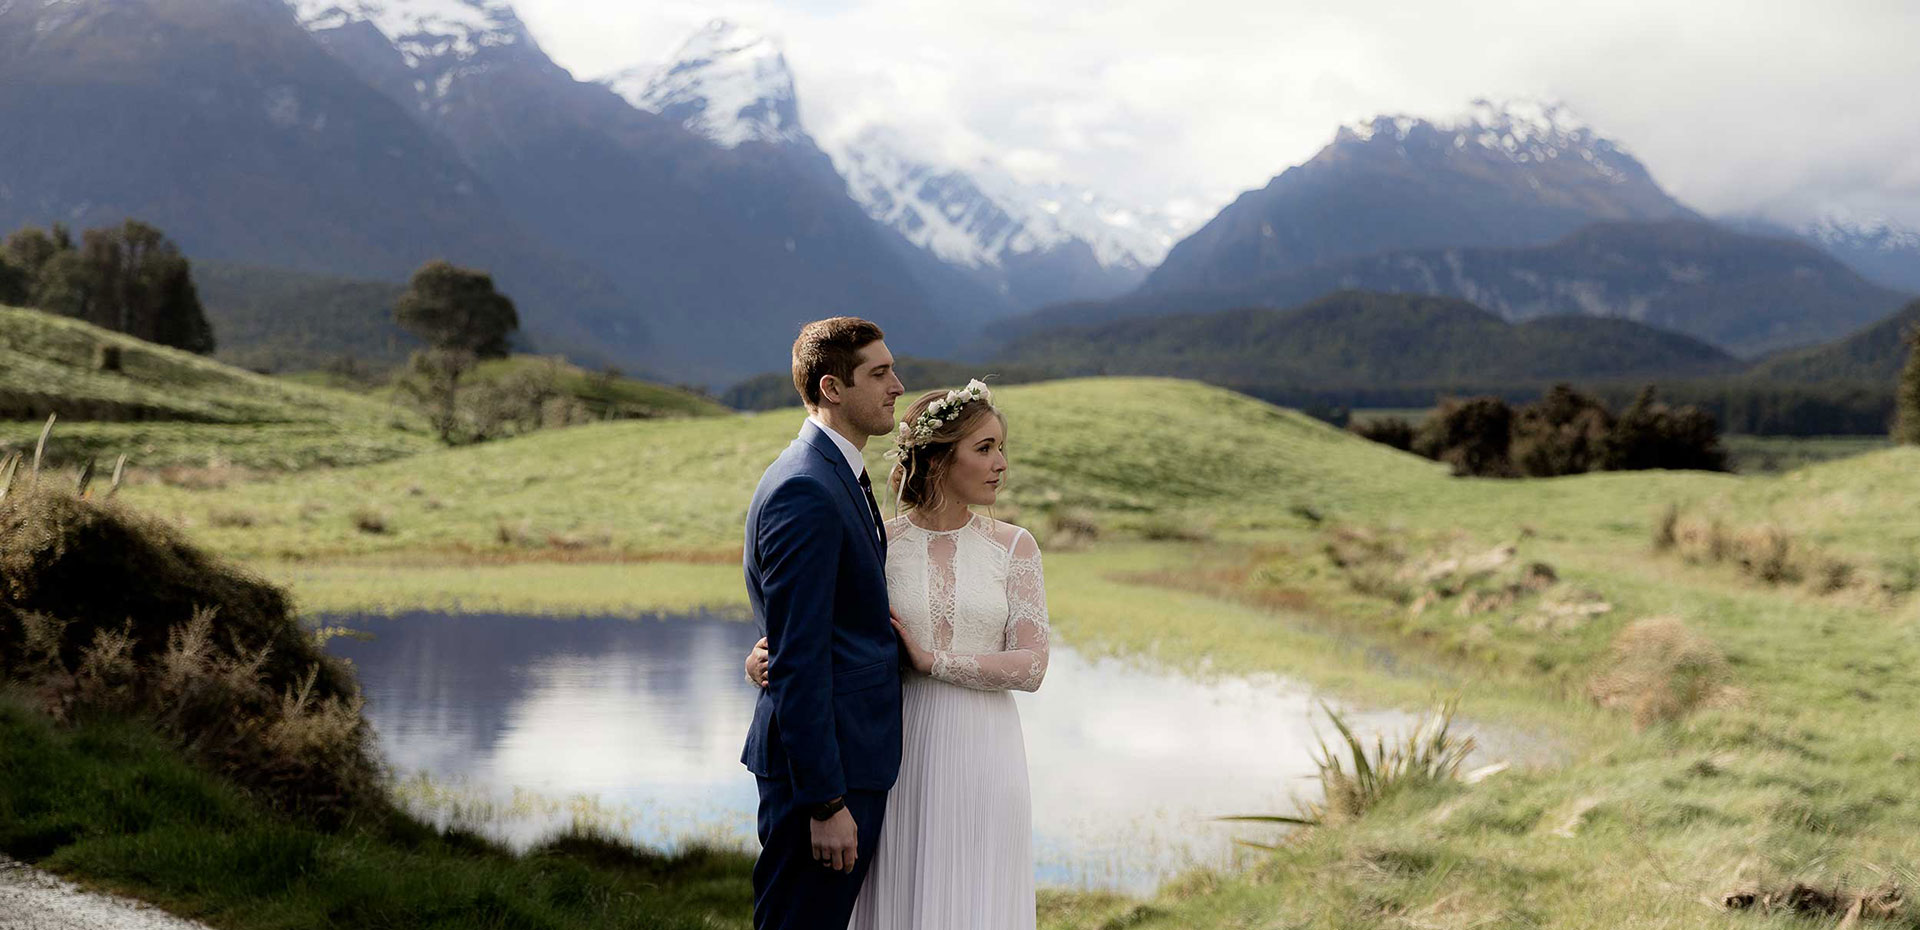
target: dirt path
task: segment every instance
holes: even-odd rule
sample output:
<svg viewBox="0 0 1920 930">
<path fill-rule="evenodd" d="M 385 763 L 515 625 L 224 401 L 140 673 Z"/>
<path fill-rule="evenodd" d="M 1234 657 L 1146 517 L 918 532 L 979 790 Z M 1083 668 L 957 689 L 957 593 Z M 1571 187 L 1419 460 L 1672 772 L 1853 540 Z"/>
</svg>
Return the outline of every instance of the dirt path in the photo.
<svg viewBox="0 0 1920 930">
<path fill-rule="evenodd" d="M 71 883 L 0 855 L 0 930 L 208 930 L 205 925 L 175 917 L 142 902 L 84 890 Z"/>
</svg>

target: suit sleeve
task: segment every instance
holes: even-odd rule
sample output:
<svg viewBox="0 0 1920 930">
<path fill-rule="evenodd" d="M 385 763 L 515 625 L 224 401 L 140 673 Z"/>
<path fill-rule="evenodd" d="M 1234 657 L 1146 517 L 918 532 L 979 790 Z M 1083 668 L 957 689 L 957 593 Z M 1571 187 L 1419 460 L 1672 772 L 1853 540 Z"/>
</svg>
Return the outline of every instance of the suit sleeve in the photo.
<svg viewBox="0 0 1920 930">
<path fill-rule="evenodd" d="M 844 795 L 846 790 L 834 720 L 831 645 L 838 560 L 842 544 L 843 525 L 824 487 L 815 481 L 790 480 L 774 490 L 761 509 L 756 541 L 762 569 L 762 591 L 770 659 L 769 691 L 773 701 L 780 739 L 788 757 L 796 805 L 809 806 Z"/>
</svg>

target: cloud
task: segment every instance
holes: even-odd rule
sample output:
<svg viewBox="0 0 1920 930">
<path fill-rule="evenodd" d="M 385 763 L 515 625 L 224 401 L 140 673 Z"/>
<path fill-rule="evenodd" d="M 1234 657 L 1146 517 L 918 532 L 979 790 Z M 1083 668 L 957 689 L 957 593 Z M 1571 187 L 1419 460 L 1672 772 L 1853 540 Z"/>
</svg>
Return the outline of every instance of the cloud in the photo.
<svg viewBox="0 0 1920 930">
<path fill-rule="evenodd" d="M 1920 225 L 1920 126 L 1909 99 L 1920 82 L 1920 59 L 1907 46 L 1920 29 L 1920 6 L 1896 2 L 1787 3 L 1758 0 L 1626 0 L 1604 3 L 1477 2 L 1168 0 L 825 0 L 715 4 L 672 0 L 637 5 L 584 0 L 517 0 L 521 13 L 552 56 L 585 77 L 668 56 L 680 38 L 718 12 L 782 37 L 799 86 L 804 117 L 816 135 L 831 139 L 875 118 L 902 126 L 954 158 L 1013 151 L 1027 170 L 1046 170 L 1141 203 L 1219 203 L 1314 155 L 1341 122 L 1385 112 L 1445 117 L 1479 96 L 1543 96 L 1561 99 L 1639 156 L 1675 195 L 1709 213 L 1766 210 L 1789 217 L 1835 204 Z"/>
</svg>

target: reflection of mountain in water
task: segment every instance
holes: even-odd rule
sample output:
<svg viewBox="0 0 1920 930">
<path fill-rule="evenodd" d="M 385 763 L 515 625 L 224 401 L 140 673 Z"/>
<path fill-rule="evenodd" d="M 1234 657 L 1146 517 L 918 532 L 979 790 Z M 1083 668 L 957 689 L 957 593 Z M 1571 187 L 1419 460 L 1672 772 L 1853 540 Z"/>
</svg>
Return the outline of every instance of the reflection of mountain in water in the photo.
<svg viewBox="0 0 1920 930">
<path fill-rule="evenodd" d="M 736 760 L 755 696 L 738 672 L 740 658 L 758 635 L 752 624 L 696 618 L 630 621 L 619 619 L 544 620 L 520 616 L 408 614 L 393 618 L 333 617 L 326 621 L 374 633 L 373 641 L 332 640 L 329 650 L 354 662 L 366 692 L 369 712 L 389 761 L 400 771 L 428 770 L 440 777 L 463 777 L 479 784 L 582 791 L 613 791 L 671 781 L 686 789 L 711 783 L 717 762 Z"/>
</svg>

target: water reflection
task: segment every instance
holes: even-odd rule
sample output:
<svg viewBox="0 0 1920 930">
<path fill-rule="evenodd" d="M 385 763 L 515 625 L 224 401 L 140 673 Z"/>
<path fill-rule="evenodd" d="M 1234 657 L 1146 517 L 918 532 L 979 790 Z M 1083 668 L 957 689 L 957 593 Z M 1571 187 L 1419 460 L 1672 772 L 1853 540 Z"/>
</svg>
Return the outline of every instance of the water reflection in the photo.
<svg viewBox="0 0 1920 930">
<path fill-rule="evenodd" d="M 709 617 L 557 620 L 517 616 L 412 614 L 391 618 L 331 617 L 326 622 L 373 632 L 373 641 L 334 639 L 328 649 L 355 662 L 366 691 L 368 711 L 388 760 L 402 773 L 419 772 L 499 797 L 516 787 L 549 797 L 586 796 L 636 816 L 623 826 L 639 841 L 664 845 L 688 834 L 752 844 L 753 781 L 737 761 L 756 693 L 740 673 L 741 659 L 757 635 L 752 624 Z M 1230 862 L 1233 835 L 1250 830 L 1209 822 L 1217 814 L 1291 811 L 1291 796 L 1308 792 L 1316 706 L 1307 691 L 1273 677 L 1201 682 L 1111 660 L 1090 661 L 1058 645 L 1042 692 L 1018 695 L 1032 774 L 1038 876 L 1042 882 L 1145 890 L 1184 867 Z M 495 830 L 510 841 L 529 842 L 556 826 L 552 817 L 499 824 Z M 1355 718 L 1362 728 L 1403 728 L 1403 715 L 1370 713 Z"/>
</svg>

